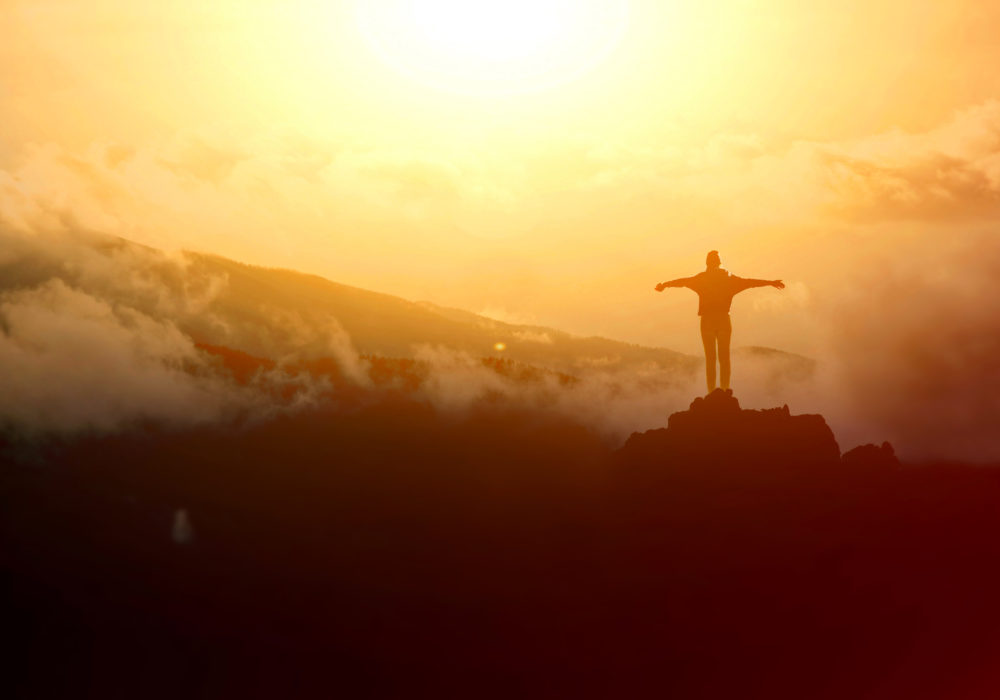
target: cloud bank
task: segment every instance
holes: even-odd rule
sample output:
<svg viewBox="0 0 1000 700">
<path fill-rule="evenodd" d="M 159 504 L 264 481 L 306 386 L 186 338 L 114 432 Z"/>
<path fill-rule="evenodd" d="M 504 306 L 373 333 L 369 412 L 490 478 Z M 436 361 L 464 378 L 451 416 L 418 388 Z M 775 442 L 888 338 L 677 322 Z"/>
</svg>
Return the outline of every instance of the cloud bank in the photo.
<svg viewBox="0 0 1000 700">
<path fill-rule="evenodd" d="M 215 360 L 199 350 L 191 328 L 240 344 L 241 329 L 210 309 L 213 299 L 228 283 L 224 277 L 203 275 L 185 254 L 172 255 L 104 236 L 75 232 L 25 234 L 0 231 L 0 372 L 4 377 L 0 401 L 0 429 L 21 437 L 113 431 L 152 425 L 176 428 L 267 417 L 275 412 L 314 404 L 327 388 L 322 379 L 282 372 L 282 367 L 259 373 L 251 386 L 239 386 L 220 372 Z M 336 359 L 347 377 L 363 383 L 361 362 L 345 337 L 332 325 L 312 329 L 309 338 L 288 319 L 274 319 L 297 347 L 316 349 Z M 301 355 L 281 357 L 282 361 L 298 359 Z"/>
<path fill-rule="evenodd" d="M 994 422 L 1000 413 L 1000 252 L 995 233 L 984 233 L 957 240 L 936 240 L 927 251 L 901 246 L 897 256 L 875 273 L 867 271 L 856 279 L 853 289 L 831 307 L 831 373 L 837 378 L 837 391 L 847 410 L 838 411 L 851 430 L 878 428 L 907 455 L 923 458 L 957 458 L 981 461 L 1000 461 L 1000 443 Z"/>
</svg>

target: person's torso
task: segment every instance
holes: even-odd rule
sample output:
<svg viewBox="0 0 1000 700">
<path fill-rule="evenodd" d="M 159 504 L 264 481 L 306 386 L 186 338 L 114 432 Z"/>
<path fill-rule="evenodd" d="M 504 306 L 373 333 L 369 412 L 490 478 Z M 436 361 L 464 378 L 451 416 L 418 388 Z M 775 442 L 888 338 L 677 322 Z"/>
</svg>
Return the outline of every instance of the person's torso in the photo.
<svg viewBox="0 0 1000 700">
<path fill-rule="evenodd" d="M 736 292 L 735 278 L 726 271 L 720 268 L 712 270 L 707 270 L 695 276 L 691 288 L 699 294 L 699 305 L 698 314 L 702 316 L 706 315 L 729 314 L 732 300 Z"/>
</svg>

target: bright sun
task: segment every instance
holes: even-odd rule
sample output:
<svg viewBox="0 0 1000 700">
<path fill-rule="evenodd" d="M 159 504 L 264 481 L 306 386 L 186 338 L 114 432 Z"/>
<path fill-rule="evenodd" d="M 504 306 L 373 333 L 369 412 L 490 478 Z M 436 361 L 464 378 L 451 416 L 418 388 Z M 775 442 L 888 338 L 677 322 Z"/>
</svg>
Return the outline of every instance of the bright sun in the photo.
<svg viewBox="0 0 1000 700">
<path fill-rule="evenodd" d="M 628 0 L 358 0 L 357 13 L 363 33 L 380 56 L 394 67 L 422 82 L 447 90 L 473 94 L 505 94 L 537 91 L 574 78 L 596 64 L 615 47 L 624 30 L 628 15 Z"/>
</svg>

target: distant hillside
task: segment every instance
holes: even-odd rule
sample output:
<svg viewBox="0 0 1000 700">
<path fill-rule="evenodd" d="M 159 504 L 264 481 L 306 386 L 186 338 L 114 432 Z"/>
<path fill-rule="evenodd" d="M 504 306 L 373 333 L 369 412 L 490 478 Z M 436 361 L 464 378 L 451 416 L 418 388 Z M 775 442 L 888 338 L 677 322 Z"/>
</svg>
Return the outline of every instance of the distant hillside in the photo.
<svg viewBox="0 0 1000 700">
<path fill-rule="evenodd" d="M 692 371 L 700 365 L 700 359 L 668 349 L 646 347 L 598 337 L 580 338 L 549 327 L 510 324 L 465 311 L 441 307 L 427 302 L 411 302 L 402 298 L 336 283 L 321 277 L 288 270 L 250 266 L 213 255 L 191 254 L 194 273 L 225 277 L 227 281 L 207 309 L 227 321 L 228 331 L 245 339 L 240 350 L 264 356 L 273 356 L 276 348 L 289 350 L 295 341 L 294 330 L 297 322 L 315 328 L 332 325 L 333 320 L 346 332 L 358 353 L 395 357 L 411 357 L 418 345 L 442 346 L 478 357 L 500 355 L 513 360 L 566 372 L 592 367 L 621 368 L 638 364 L 654 364 L 667 369 Z M 191 322 L 187 330 L 203 341 L 226 344 L 208 318 Z M 504 344 L 504 350 L 497 350 L 496 343 Z"/>
<path fill-rule="evenodd" d="M 227 321 L 232 331 L 241 326 L 242 350 L 264 356 L 274 356 L 276 347 L 292 351 L 296 321 L 314 328 L 330 325 L 334 318 L 360 354 L 404 358 L 412 357 L 418 345 L 441 346 L 477 357 L 500 355 L 511 360 L 569 373 L 596 368 L 615 370 L 645 364 L 692 373 L 700 370 L 702 359 L 664 348 L 647 347 L 600 337 L 580 337 L 546 326 L 511 324 L 463 310 L 439 306 L 429 302 L 413 302 L 394 296 L 333 282 L 322 277 L 283 269 L 273 269 L 247 265 L 213 255 L 191 254 L 197 272 L 215 276 L 224 275 L 227 281 L 209 308 Z M 736 355 L 766 360 L 778 372 L 790 372 L 800 379 L 812 372 L 813 360 L 774 349 L 753 347 L 734 350 Z M 225 344 L 226 339 L 217 337 L 212 328 L 196 321 L 190 331 L 200 339 Z M 496 349 L 497 342 L 505 345 L 502 351 Z"/>
</svg>

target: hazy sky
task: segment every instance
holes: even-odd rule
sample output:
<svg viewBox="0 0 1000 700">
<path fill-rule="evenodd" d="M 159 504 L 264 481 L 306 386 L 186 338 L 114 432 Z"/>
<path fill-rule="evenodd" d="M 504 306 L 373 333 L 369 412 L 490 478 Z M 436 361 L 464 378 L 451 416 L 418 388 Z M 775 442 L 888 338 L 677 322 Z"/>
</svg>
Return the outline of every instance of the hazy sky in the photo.
<svg viewBox="0 0 1000 700">
<path fill-rule="evenodd" d="M 1000 22 L 1000 4 L 969 0 L 920 6 L 900 0 L 741 0 L 538 3 L 533 40 L 624 5 L 629 20 L 600 58 L 583 39 L 560 70 L 594 64 L 571 80 L 536 81 L 526 54 L 523 93 L 509 80 L 502 96 L 475 89 L 475 77 L 449 78 L 468 56 L 413 57 L 417 71 L 405 70 L 406 55 L 380 56 L 359 23 L 356 2 L 236 1 L 147 3 L 122 0 L 6 2 L 0 4 L 0 221 L 16 230 L 85 226 L 161 247 L 206 250 L 249 262 L 315 272 L 341 282 L 494 315 L 697 353 L 695 296 L 684 290 L 653 293 L 655 282 L 696 273 L 713 247 L 736 275 L 785 279 L 788 290 L 751 290 L 735 303 L 735 342 L 820 354 L 839 330 L 874 310 L 890 330 L 903 319 L 922 294 L 988 293 L 994 271 L 982 268 L 983 246 L 992 247 L 1000 208 Z M 424 2 L 421 22 L 440 23 L 442 3 Z M 458 51 L 484 45 L 473 36 L 452 35 Z M 910 280 L 907 295 L 884 289 L 887 278 Z M 375 43 L 406 46 L 402 38 L 383 34 Z M 844 295 L 868 286 L 871 296 Z"/>
</svg>

